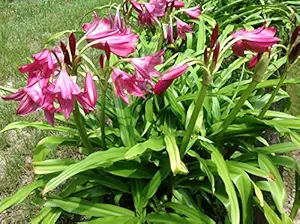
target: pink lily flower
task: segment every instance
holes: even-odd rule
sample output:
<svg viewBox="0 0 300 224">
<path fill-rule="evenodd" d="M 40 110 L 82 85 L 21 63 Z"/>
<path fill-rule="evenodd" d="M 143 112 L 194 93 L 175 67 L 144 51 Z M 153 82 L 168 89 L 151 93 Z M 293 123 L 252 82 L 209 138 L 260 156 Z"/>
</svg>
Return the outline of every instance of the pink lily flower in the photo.
<svg viewBox="0 0 300 224">
<path fill-rule="evenodd" d="M 197 6 L 196 6 L 192 8 L 185 9 L 184 12 L 185 13 L 191 18 L 194 19 L 198 19 L 201 14 L 200 7 L 198 4 Z"/>
<path fill-rule="evenodd" d="M 87 72 L 85 77 L 84 88 L 84 92 L 80 95 L 82 96 L 77 98 L 79 102 L 83 107 L 86 113 L 87 113 L 90 111 L 94 110 L 97 102 L 97 93 L 96 86 L 92 77 L 90 73 L 88 72 Z"/>
<path fill-rule="evenodd" d="M 171 84 L 172 84 L 173 80 L 177 78 L 183 74 L 188 68 L 189 66 L 186 64 L 182 65 L 176 66 L 172 68 L 161 77 L 154 87 L 154 93 L 158 95 L 159 95 L 166 91 Z"/>
<path fill-rule="evenodd" d="M 128 59 L 133 65 L 135 67 L 137 74 L 138 72 L 138 77 L 140 76 L 143 80 L 146 79 L 150 80 L 154 77 L 157 77 L 161 75 L 154 67 L 162 63 L 163 63 L 163 58 L 164 50 L 161 50 L 151 55 L 142 57 L 140 58 L 134 58 Z"/>
<path fill-rule="evenodd" d="M 148 3 L 140 3 L 134 0 L 130 0 L 130 2 L 135 10 L 138 12 L 139 23 L 143 24 L 141 25 L 146 25 L 151 27 L 153 24 L 154 23 L 158 24 L 160 23 L 158 18 L 161 17 L 165 16 L 165 15 L 167 4 L 166 0 L 150 0 L 150 2 Z"/>
<path fill-rule="evenodd" d="M 32 56 L 33 60 L 33 62 L 28 64 L 26 64 L 20 67 L 19 70 L 22 73 L 28 73 L 29 77 L 28 78 L 28 85 L 30 85 L 34 83 L 36 83 L 36 81 L 40 81 L 41 88 L 47 85 L 49 79 L 50 79 L 51 75 L 53 76 L 55 71 L 58 67 L 58 63 L 56 58 L 51 51 L 47 49 L 43 49 L 42 51 Z M 57 49 L 55 51 L 60 60 L 62 57 L 61 51 Z"/>
<path fill-rule="evenodd" d="M 177 30 L 177 38 L 180 37 L 184 40 L 186 40 L 186 33 L 189 32 L 194 32 L 192 28 L 192 25 L 190 25 L 184 22 L 178 18 L 176 18 Z"/>
<path fill-rule="evenodd" d="M 144 95 L 143 91 L 138 87 L 135 81 L 133 76 L 131 76 L 125 72 L 120 70 L 116 68 L 113 68 L 113 72 L 112 79 L 114 83 L 116 88 L 115 91 L 116 96 L 121 97 L 125 103 L 130 104 L 129 99 L 126 93 L 126 92 L 132 95 L 139 97 L 143 97 Z"/>
<path fill-rule="evenodd" d="M 57 94 L 56 97 L 59 103 L 61 111 L 64 115 L 66 119 L 69 119 L 70 115 L 72 112 L 74 108 L 74 103 L 75 99 L 80 99 L 81 90 L 79 86 L 71 79 L 67 72 L 63 67 L 56 81 L 55 86 L 52 92 L 55 94 Z"/>
<path fill-rule="evenodd" d="M 85 39 L 89 42 L 96 42 L 92 47 L 99 49 L 104 50 L 106 49 L 105 45 L 108 45 L 111 52 L 117 55 L 122 57 L 126 57 L 130 54 L 134 52 L 136 43 L 138 39 L 138 37 L 136 34 L 132 33 L 130 28 L 127 28 L 121 31 L 119 25 L 112 24 L 110 20 L 105 18 L 101 20 L 99 20 L 98 16 L 95 12 L 94 16 L 94 20 L 92 24 L 84 24 L 83 27 L 86 33 Z"/>
<path fill-rule="evenodd" d="M 279 42 L 280 40 L 279 38 L 275 37 L 276 32 L 276 28 L 275 27 L 271 27 L 265 28 L 265 24 L 263 26 L 257 29 L 250 31 L 245 30 L 247 29 L 243 29 L 232 34 L 232 37 L 238 40 L 232 47 L 233 52 L 238 56 L 244 56 L 244 52 L 245 50 L 249 50 L 256 53 L 262 53 L 268 51 L 269 47 Z"/>
<path fill-rule="evenodd" d="M 2 97 L 2 99 L 7 101 L 9 100 L 20 101 L 20 103 L 17 110 L 17 115 L 27 115 L 30 113 L 35 111 L 40 108 L 40 104 L 43 103 L 44 98 L 42 90 L 38 82 L 37 82 L 33 84 L 30 84 L 26 87 L 19 90 L 17 92 L 5 97 Z"/>
</svg>

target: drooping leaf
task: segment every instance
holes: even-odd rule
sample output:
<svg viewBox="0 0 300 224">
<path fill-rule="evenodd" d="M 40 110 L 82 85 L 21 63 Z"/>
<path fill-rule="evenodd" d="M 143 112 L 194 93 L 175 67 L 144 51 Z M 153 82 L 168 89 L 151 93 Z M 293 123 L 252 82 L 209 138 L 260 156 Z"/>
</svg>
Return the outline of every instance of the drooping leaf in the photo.
<svg viewBox="0 0 300 224">
<path fill-rule="evenodd" d="M 260 168 L 264 170 L 269 173 L 269 177 L 268 180 L 271 193 L 273 199 L 279 212 L 282 213 L 284 212 L 283 207 L 285 203 L 286 199 L 286 193 L 284 184 L 279 172 L 275 165 L 272 162 L 268 156 L 262 154 L 258 154 L 258 161 Z"/>
<path fill-rule="evenodd" d="M 217 148 L 216 148 L 212 145 L 206 142 L 202 142 L 201 144 L 207 149 L 212 152 L 211 157 L 213 162 L 216 164 L 218 173 L 225 185 L 226 192 L 228 195 L 230 203 L 230 207 L 229 210 L 230 214 L 231 222 L 235 224 L 239 224 L 240 222 L 240 213 L 238 201 L 235 189 L 230 177 L 230 175 L 226 164 L 222 155 Z"/>
<path fill-rule="evenodd" d="M 0 206 L 0 213 L 9 208 L 20 203 L 26 198 L 36 189 L 45 185 L 45 181 L 41 179 L 36 181 L 31 184 L 24 187 L 19 190 L 13 195 L 9 197 L 2 200 L 1 199 Z"/>
<path fill-rule="evenodd" d="M 58 199 L 52 199 L 46 202 L 44 206 L 47 207 L 56 207 L 60 208 L 65 211 L 76 214 L 85 215 L 95 217 L 119 216 L 129 216 L 134 217 L 134 212 L 130 210 L 117 206 L 109 204 L 99 203 L 95 203 L 84 200 L 79 198 L 71 197 L 72 198 Z"/>
</svg>

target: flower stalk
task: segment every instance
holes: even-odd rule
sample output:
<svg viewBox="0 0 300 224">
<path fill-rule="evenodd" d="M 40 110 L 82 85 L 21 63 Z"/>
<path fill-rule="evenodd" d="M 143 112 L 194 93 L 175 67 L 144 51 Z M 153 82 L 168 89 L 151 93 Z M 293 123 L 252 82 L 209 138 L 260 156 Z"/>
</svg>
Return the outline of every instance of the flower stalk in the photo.
<svg viewBox="0 0 300 224">
<path fill-rule="evenodd" d="M 232 110 L 221 126 L 221 128 L 218 134 L 218 138 L 219 137 L 223 136 L 225 132 L 230 125 L 234 120 L 236 116 L 250 95 L 255 89 L 258 83 L 262 80 L 265 73 L 269 64 L 269 53 L 264 53 L 261 59 L 256 66 L 254 74 L 251 82 L 247 88 L 243 93 L 241 97 Z"/>
<path fill-rule="evenodd" d="M 189 122 L 185 133 L 180 147 L 180 154 L 181 158 L 185 155 L 190 139 L 194 131 L 194 129 L 197 119 L 202 108 L 205 97 L 208 89 L 212 81 L 212 76 L 208 70 L 205 70 L 203 79 L 202 84 L 202 86 L 197 99 L 195 103 L 195 105 L 191 118 Z"/>
<path fill-rule="evenodd" d="M 85 127 L 83 119 L 80 113 L 78 104 L 76 101 L 75 104 L 73 114 L 75 122 L 76 125 L 80 135 L 81 141 L 82 139 L 83 144 L 86 149 L 88 153 L 89 154 L 93 152 L 94 151 L 91 143 L 88 138 Z"/>
</svg>

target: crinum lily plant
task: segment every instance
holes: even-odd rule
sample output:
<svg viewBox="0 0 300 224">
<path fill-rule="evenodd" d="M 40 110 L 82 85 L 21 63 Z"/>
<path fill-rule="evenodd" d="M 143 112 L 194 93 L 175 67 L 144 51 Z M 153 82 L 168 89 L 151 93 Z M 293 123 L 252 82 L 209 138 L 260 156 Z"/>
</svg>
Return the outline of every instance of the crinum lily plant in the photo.
<svg viewBox="0 0 300 224">
<path fill-rule="evenodd" d="M 300 79 L 288 79 L 287 75 L 297 65 L 300 52 L 299 26 L 285 20 L 272 23 L 272 14 L 260 7 L 255 8 L 257 15 L 263 15 L 264 20 L 258 23 L 240 23 L 241 19 L 248 21 L 250 14 L 224 6 L 215 11 L 216 3 L 209 1 L 200 5 L 190 1 L 170 0 L 155 0 L 145 1 L 125 0 L 121 5 L 113 4 L 95 9 L 93 16 L 89 13 L 82 19 L 93 20 L 82 25 L 82 30 L 60 32 L 49 39 L 45 48 L 33 55 L 29 63 L 18 68 L 21 74 L 28 76 L 26 87 L 1 98 L 7 101 L 12 100 L 20 102 L 16 113 L 23 116 L 38 111 L 43 111 L 47 122 L 15 122 L 4 128 L 2 132 L 25 127 L 32 127 L 54 131 L 54 135 L 42 139 L 33 151 L 33 162 L 36 180 L 10 197 L 0 202 L 0 212 L 22 201 L 32 192 L 36 192 L 36 202 L 42 210 L 32 219 L 31 223 L 56 223 L 66 219 L 73 223 L 252 223 L 258 223 L 258 219 L 272 223 L 292 223 L 299 206 L 299 163 L 285 154 L 300 147 L 300 119 L 272 106 L 276 102 L 289 98 L 282 85 L 300 83 Z M 285 167 L 295 172 L 296 188 L 295 201 L 291 211 L 283 210 L 287 195 L 279 167 Z M 81 159 L 64 159 L 52 156 L 64 146 L 71 146 Z M 278 8 L 273 9 L 280 16 L 286 5 L 292 9 L 295 5 L 287 3 L 278 3 Z M 289 36 L 284 36 L 275 28 L 287 24 Z M 284 141 L 271 144 L 269 135 L 285 137 Z M 100 18 L 97 10 L 108 10 L 108 16 Z M 236 4 L 232 1 L 229 6 L 236 8 Z"/>
</svg>

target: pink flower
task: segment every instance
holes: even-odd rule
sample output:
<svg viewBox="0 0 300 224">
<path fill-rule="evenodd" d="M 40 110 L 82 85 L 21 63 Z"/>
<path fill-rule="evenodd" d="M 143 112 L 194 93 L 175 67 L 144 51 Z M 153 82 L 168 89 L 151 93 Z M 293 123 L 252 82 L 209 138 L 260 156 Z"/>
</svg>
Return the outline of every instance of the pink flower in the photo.
<svg viewBox="0 0 300 224">
<path fill-rule="evenodd" d="M 163 75 L 157 83 L 154 88 L 154 93 L 158 95 L 159 95 L 166 91 L 168 87 L 172 84 L 173 80 L 180 76 L 188 69 L 188 65 L 184 64 L 184 65 L 175 66 Z"/>
<path fill-rule="evenodd" d="M 150 0 L 150 2 L 148 3 L 138 3 L 138 2 L 134 0 L 130 0 L 131 3 L 134 8 L 138 13 L 139 23 L 143 25 L 151 26 L 155 23 L 158 24 L 160 23 L 158 18 L 161 17 L 165 16 L 165 15 L 167 4 L 166 0 Z"/>
<path fill-rule="evenodd" d="M 55 84 L 55 86 L 52 92 L 56 94 L 57 99 L 59 103 L 61 112 L 63 113 L 66 119 L 69 119 L 71 113 L 72 113 L 74 106 L 74 102 L 76 98 L 80 98 L 81 90 L 77 84 L 71 79 L 67 72 L 63 67 L 62 69 Z"/>
<path fill-rule="evenodd" d="M 201 14 L 200 7 L 198 4 L 196 7 L 185 9 L 184 11 L 190 18 L 194 19 L 198 19 Z"/>
<path fill-rule="evenodd" d="M 38 82 L 37 82 L 33 84 L 30 84 L 26 87 L 19 90 L 17 92 L 5 97 L 2 97 L 3 100 L 9 100 L 20 101 L 20 103 L 17 110 L 17 114 L 20 115 L 27 115 L 30 113 L 39 109 L 41 103 L 43 103 L 44 98 L 41 87 L 40 86 Z"/>
<path fill-rule="evenodd" d="M 97 93 L 96 86 L 90 73 L 88 72 L 87 72 L 85 77 L 84 88 L 84 92 L 80 95 L 82 96 L 77 98 L 79 102 L 83 107 L 86 113 L 87 113 L 92 110 L 94 110 L 97 102 Z"/>
<path fill-rule="evenodd" d="M 120 70 L 116 68 L 113 68 L 113 72 L 112 79 L 115 85 L 115 94 L 123 99 L 123 101 L 129 104 L 129 99 L 126 93 L 126 92 L 130 94 L 138 97 L 142 97 L 144 95 L 142 90 L 138 87 L 135 81 L 133 76 L 131 76 L 125 72 Z"/>
<path fill-rule="evenodd" d="M 247 50 L 258 53 L 262 53 L 268 51 L 269 47 L 279 42 L 280 40 L 279 38 L 275 37 L 276 32 L 276 28 L 274 27 L 265 28 L 265 24 L 263 26 L 257 29 L 250 31 L 245 30 L 247 29 L 243 29 L 232 34 L 232 37 L 239 40 L 232 46 L 232 48 L 233 52 L 238 56 L 244 56 L 244 51 Z"/>
<path fill-rule="evenodd" d="M 146 79 L 150 80 L 154 77 L 156 77 L 160 76 L 160 74 L 155 68 L 155 67 L 163 62 L 163 58 L 164 50 L 161 50 L 151 55 L 142 57 L 140 58 L 133 58 L 128 60 L 132 63 L 136 70 L 138 77 L 139 75 L 142 79 Z"/>
<path fill-rule="evenodd" d="M 130 54 L 134 52 L 136 43 L 138 39 L 138 37 L 136 34 L 132 33 L 130 28 L 128 28 L 121 30 L 120 24 L 118 24 L 118 18 L 116 24 L 109 20 L 105 18 L 101 20 L 99 20 L 98 16 L 95 12 L 94 16 L 94 20 L 92 24 L 84 24 L 83 27 L 86 33 L 85 37 L 88 42 L 95 42 L 93 47 L 98 49 L 105 50 L 106 49 L 105 45 L 108 44 L 110 51 L 115 54 L 122 57 L 126 57 Z"/>
<path fill-rule="evenodd" d="M 36 81 L 40 81 L 40 85 L 43 87 L 47 85 L 47 83 L 51 76 L 53 76 L 55 71 L 58 67 L 58 63 L 57 60 L 51 51 L 47 49 L 43 49 L 42 51 L 32 56 L 33 60 L 33 62 L 29 64 L 24 65 L 19 68 L 20 73 L 28 73 L 29 77 L 28 78 L 28 84 L 30 85 L 34 83 L 36 83 Z M 62 55 L 60 51 L 61 50 L 55 50 L 56 53 L 61 60 Z"/>
<path fill-rule="evenodd" d="M 177 18 L 176 17 L 177 31 L 177 38 L 180 37 L 184 40 L 186 39 L 186 33 L 189 32 L 193 32 L 192 25 L 190 25 Z"/>
</svg>

